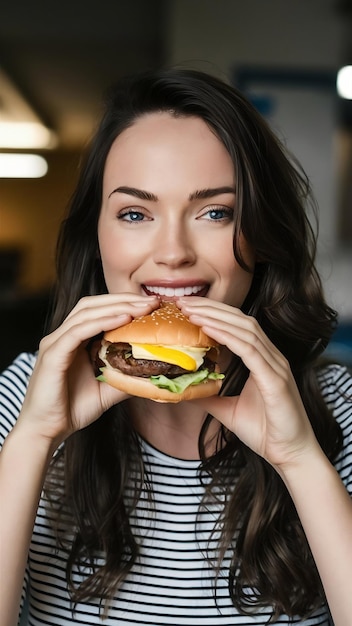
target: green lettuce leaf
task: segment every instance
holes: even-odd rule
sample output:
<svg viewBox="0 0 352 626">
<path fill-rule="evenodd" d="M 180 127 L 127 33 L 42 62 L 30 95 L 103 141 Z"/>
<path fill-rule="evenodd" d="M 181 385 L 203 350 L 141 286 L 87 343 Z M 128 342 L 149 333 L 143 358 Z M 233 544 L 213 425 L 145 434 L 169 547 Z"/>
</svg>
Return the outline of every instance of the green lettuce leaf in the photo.
<svg viewBox="0 0 352 626">
<path fill-rule="evenodd" d="M 198 384 L 207 380 L 212 380 L 223 379 L 225 375 L 214 372 L 209 373 L 208 369 L 203 369 L 198 371 L 189 373 L 170 379 L 164 375 L 152 376 L 149 378 L 150 382 L 160 388 L 164 388 L 175 393 L 181 393 L 189 386 Z"/>
</svg>

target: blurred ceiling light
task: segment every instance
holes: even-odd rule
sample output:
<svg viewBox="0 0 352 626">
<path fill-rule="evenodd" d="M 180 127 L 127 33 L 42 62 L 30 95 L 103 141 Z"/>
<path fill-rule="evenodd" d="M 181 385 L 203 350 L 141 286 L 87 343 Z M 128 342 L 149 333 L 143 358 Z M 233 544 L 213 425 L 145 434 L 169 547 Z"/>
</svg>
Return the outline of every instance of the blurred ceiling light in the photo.
<svg viewBox="0 0 352 626">
<path fill-rule="evenodd" d="M 53 148 L 57 145 L 57 139 L 54 133 L 40 123 L 36 122 L 0 121 L 0 148 L 15 149 L 30 149 Z"/>
<path fill-rule="evenodd" d="M 346 99 L 352 99 L 352 65 L 348 65 L 343 67 L 338 71 L 337 76 L 337 91 L 339 96 Z"/>
<path fill-rule="evenodd" d="M 11 79 L 0 67 L 0 149 L 32 149 L 55 148 L 58 142 L 57 137 L 42 121 Z"/>
<path fill-rule="evenodd" d="M 24 154 L 2 153 L 0 156 L 0 178 L 39 178 L 45 176 L 48 170 L 48 165 L 46 160 L 42 156 L 31 154 Z"/>
</svg>

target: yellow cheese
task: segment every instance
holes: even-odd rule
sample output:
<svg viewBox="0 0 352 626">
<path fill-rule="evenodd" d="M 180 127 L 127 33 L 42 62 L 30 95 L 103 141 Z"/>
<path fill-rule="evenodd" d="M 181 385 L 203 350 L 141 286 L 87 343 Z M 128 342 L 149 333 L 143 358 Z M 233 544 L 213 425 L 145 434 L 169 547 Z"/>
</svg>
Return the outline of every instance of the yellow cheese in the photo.
<svg viewBox="0 0 352 626">
<path fill-rule="evenodd" d="M 131 344 L 133 357 L 143 359 L 153 360 L 155 359 L 164 362 L 177 365 L 188 371 L 196 371 L 203 362 L 203 359 L 207 349 L 201 348 L 194 348 L 179 346 L 166 346 L 150 344 Z"/>
</svg>

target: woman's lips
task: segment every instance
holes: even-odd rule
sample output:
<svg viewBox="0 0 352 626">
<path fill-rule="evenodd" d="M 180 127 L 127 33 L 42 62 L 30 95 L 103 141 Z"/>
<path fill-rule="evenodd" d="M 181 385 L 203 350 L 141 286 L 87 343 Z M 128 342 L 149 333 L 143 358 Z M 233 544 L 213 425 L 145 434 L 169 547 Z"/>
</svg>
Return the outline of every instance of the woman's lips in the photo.
<svg viewBox="0 0 352 626">
<path fill-rule="evenodd" d="M 209 285 L 205 284 L 179 286 L 149 285 L 145 284 L 147 285 L 142 285 L 143 289 L 147 295 L 156 295 L 162 297 L 173 298 L 177 298 L 187 296 L 195 295 L 200 296 L 204 296 L 208 293 Z"/>
</svg>

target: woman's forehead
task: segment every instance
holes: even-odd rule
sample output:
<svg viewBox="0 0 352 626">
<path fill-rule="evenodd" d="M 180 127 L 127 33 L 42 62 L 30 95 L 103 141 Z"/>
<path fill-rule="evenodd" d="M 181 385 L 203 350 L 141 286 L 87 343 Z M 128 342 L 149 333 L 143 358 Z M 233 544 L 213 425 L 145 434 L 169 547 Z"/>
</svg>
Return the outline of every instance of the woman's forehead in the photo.
<svg viewBox="0 0 352 626">
<path fill-rule="evenodd" d="M 215 134 L 201 118 L 193 116 L 176 117 L 168 112 L 148 114 L 138 118 L 134 124 L 122 132 L 115 140 L 111 147 L 106 161 L 104 177 L 106 181 L 111 176 L 131 176 L 138 179 L 168 177 L 171 173 L 175 177 L 184 176 L 187 171 L 198 179 L 200 183 L 208 185 L 211 179 L 215 185 L 234 184 L 234 167 L 230 156 L 225 147 Z M 119 184 L 128 184 L 126 180 L 121 180 Z"/>
</svg>

